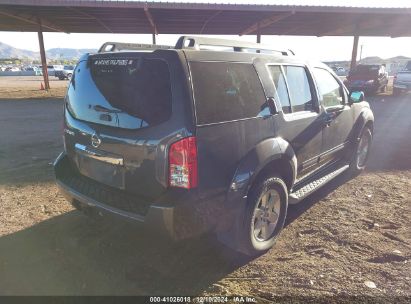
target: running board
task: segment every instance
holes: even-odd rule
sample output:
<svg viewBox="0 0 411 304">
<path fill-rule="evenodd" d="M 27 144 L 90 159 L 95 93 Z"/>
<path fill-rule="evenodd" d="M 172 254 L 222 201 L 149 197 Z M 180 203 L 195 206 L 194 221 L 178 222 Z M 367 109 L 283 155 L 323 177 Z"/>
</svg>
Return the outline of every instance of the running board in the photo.
<svg viewBox="0 0 411 304">
<path fill-rule="evenodd" d="M 311 182 L 291 193 L 290 192 L 289 199 L 289 204 L 297 204 L 309 195 L 339 175 L 345 171 L 349 168 L 349 165 L 345 165 L 341 167 L 325 175 L 324 175 L 317 179 Z"/>
</svg>

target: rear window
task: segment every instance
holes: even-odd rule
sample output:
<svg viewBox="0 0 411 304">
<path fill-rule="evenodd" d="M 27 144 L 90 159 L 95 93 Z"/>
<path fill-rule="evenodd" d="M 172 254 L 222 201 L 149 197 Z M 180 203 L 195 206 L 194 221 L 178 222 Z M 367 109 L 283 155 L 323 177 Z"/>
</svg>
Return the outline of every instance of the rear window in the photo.
<svg viewBox="0 0 411 304">
<path fill-rule="evenodd" d="M 197 120 L 197 124 L 203 124 L 230 121 L 240 119 L 256 117 L 269 114 L 269 109 L 266 105 L 266 98 L 261 84 L 253 64 L 222 62 L 191 62 L 190 64 L 193 81 Z"/>
<path fill-rule="evenodd" d="M 352 72 L 351 74 L 353 75 L 366 74 L 377 74 L 379 70 L 380 67 L 377 65 L 358 65 Z"/>
<path fill-rule="evenodd" d="M 161 59 L 148 59 L 143 57 L 131 58 L 107 58 L 91 57 L 88 65 L 84 62 L 77 67 L 69 92 L 69 109 L 76 118 L 96 123 L 125 128 L 140 128 L 159 124 L 167 120 L 171 114 L 171 89 L 169 69 L 167 62 Z"/>
</svg>

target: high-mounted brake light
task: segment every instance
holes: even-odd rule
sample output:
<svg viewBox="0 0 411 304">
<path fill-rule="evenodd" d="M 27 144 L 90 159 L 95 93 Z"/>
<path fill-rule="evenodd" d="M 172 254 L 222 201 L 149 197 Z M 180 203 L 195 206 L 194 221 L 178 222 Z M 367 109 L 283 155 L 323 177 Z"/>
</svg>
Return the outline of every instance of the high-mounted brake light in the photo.
<svg viewBox="0 0 411 304">
<path fill-rule="evenodd" d="M 170 146 L 169 153 L 169 186 L 173 187 L 177 187 L 189 189 L 197 187 L 198 181 L 197 151 L 196 138 L 194 137 L 187 137 L 174 143 Z"/>
</svg>

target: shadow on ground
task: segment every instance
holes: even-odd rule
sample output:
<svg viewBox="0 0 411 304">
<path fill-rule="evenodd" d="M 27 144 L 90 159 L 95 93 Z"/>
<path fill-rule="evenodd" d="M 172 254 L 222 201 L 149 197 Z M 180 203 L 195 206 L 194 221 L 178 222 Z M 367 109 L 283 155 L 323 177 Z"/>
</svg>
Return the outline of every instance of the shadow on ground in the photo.
<svg viewBox="0 0 411 304">
<path fill-rule="evenodd" d="M 240 267 L 250 262 L 251 259 L 235 252 L 219 243 L 213 235 L 206 235 L 198 239 L 175 243 L 159 238 L 133 224 L 113 220 L 100 222 L 90 219 L 76 210 L 42 222 L 26 229 L 0 238 L 0 294 L 33 294 L 37 295 L 70 294 L 145 295 L 162 294 L 185 294 L 196 295 L 208 289 L 211 285 Z M 286 225 L 290 224 L 317 202 L 339 186 L 345 179 L 338 178 L 296 207 L 291 205 Z"/>
<path fill-rule="evenodd" d="M 131 224 L 119 223 L 113 221 L 102 223 L 91 221 L 76 210 L 51 219 L 19 232 L 0 238 L 0 285 L 2 294 L 114 294 L 166 294 L 197 294 L 235 269 L 248 262 L 248 260 L 226 248 L 222 248 L 211 236 L 205 236 L 196 240 L 174 244 L 149 235 Z"/>
</svg>

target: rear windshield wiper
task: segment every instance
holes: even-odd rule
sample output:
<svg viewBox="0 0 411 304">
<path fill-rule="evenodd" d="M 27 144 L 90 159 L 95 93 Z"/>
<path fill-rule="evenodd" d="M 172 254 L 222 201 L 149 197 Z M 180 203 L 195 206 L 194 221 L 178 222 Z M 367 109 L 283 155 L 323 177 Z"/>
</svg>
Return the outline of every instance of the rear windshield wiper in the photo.
<svg viewBox="0 0 411 304">
<path fill-rule="evenodd" d="M 109 113 L 120 113 L 124 112 L 122 110 L 114 109 L 110 109 L 100 105 L 96 105 L 94 106 L 93 107 L 93 108 L 95 111 Z"/>
</svg>

